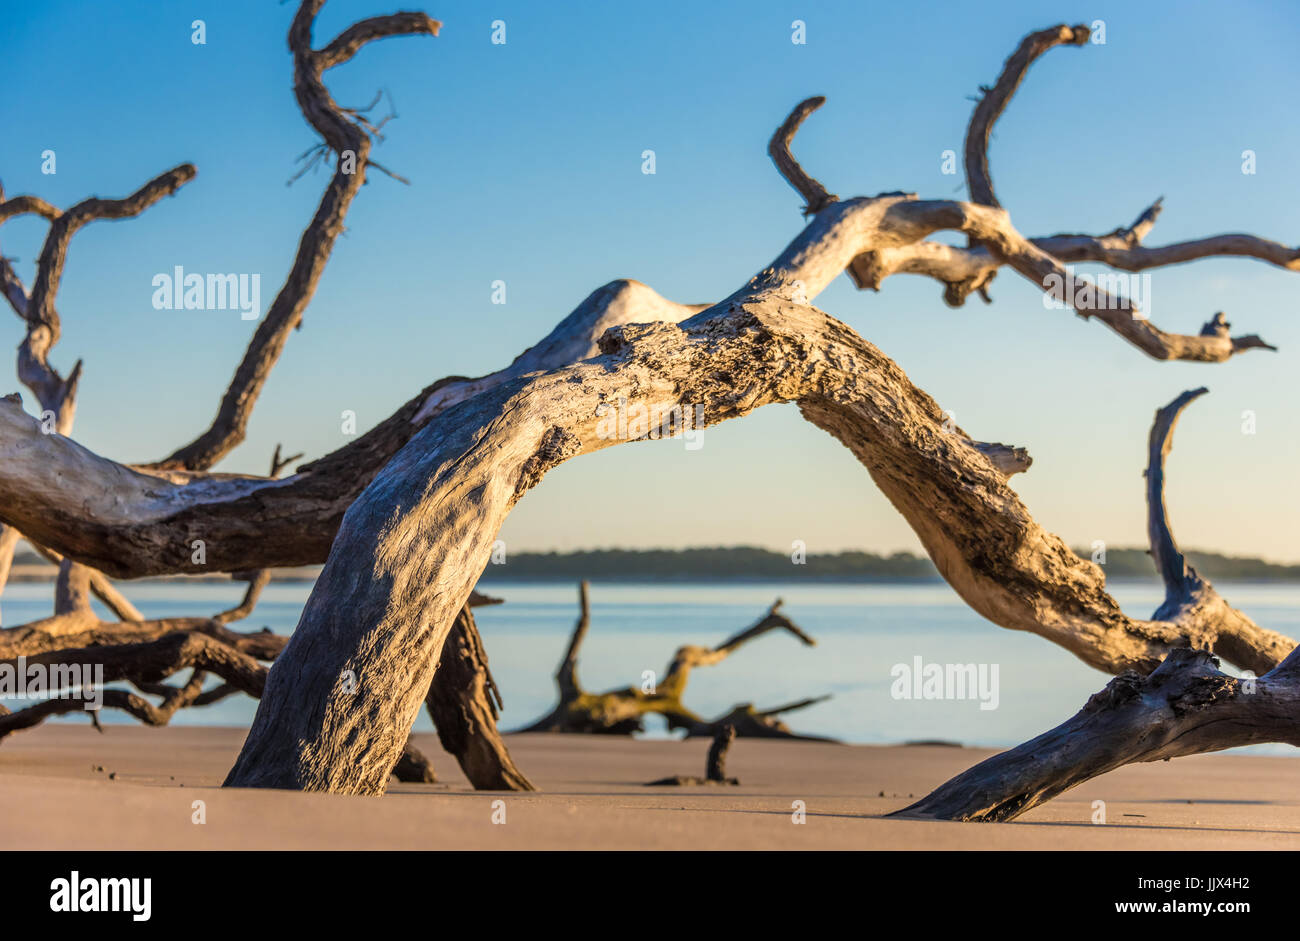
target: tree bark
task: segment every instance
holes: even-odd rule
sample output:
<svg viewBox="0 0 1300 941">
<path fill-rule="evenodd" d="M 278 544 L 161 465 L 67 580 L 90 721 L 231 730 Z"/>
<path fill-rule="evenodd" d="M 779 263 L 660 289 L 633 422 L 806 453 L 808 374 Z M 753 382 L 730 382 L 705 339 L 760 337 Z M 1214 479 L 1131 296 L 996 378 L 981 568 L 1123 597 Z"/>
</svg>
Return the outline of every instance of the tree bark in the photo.
<svg viewBox="0 0 1300 941">
<path fill-rule="evenodd" d="M 1172 650 L 1158 669 L 1145 678 L 1133 672 L 1123 673 L 1090 698 L 1081 711 L 1061 725 L 1016 748 L 985 760 L 891 817 L 997 822 L 1010 821 L 1082 782 L 1130 763 L 1155 761 L 1269 741 L 1300 746 L 1300 682 L 1300 652 L 1293 652 L 1282 664 L 1257 680 L 1231 677 L 1217 670 L 1218 660 L 1206 652 L 1183 648 Z"/>
<path fill-rule="evenodd" d="M 1015 749 L 986 760 L 895 815 L 995 822 L 1010 820 L 1086 780 L 1129 763 L 1158 760 L 1263 741 L 1300 742 L 1295 719 L 1299 699 L 1295 682 L 1300 666 L 1300 647 L 1285 655 L 1287 640 L 1276 635 L 1273 650 L 1282 662 L 1264 675 L 1268 682 L 1232 678 L 1218 671 L 1219 661 L 1206 650 L 1175 648 L 1148 678 L 1127 670 L 1091 698 L 1074 718 Z M 1212 643 L 1242 660 L 1258 652 L 1237 647 L 1243 636 L 1267 636 L 1249 618 L 1226 603 L 1209 582 L 1187 563 L 1174 540 L 1165 502 L 1165 469 L 1177 420 L 1187 405 L 1208 391 L 1202 388 L 1185 392 L 1156 412 L 1149 438 L 1147 481 L 1148 529 L 1152 555 L 1166 587 L 1166 598 L 1154 617 L 1176 624 L 1190 622 L 1202 626 L 1194 631 L 1203 643 Z M 1260 682 L 1266 694 L 1256 696 Z"/>
<path fill-rule="evenodd" d="M 474 789 L 531 791 L 536 789 L 514 763 L 497 729 L 498 709 L 502 704 L 500 694 L 488 668 L 487 656 L 470 607 L 466 604 L 457 615 L 425 698 L 425 702 L 444 749 L 454 756 Z"/>
<path fill-rule="evenodd" d="M 992 461 L 883 355 L 838 321 L 789 299 L 789 282 L 765 277 L 740 296 L 676 326 L 663 323 L 616 328 L 602 340 L 603 357 L 499 386 L 456 406 L 418 433 L 350 508 L 296 632 L 272 678 L 244 749 L 226 781 L 229 785 L 284 787 L 379 794 L 429 682 L 448 630 L 487 560 L 501 523 L 515 502 L 551 468 L 569 458 L 618 443 L 598 432 L 599 407 L 626 397 L 628 404 L 699 407 L 706 425 L 741 416 L 769 402 L 798 401 L 804 416 L 846 444 L 917 531 L 942 573 L 972 607 L 1000 624 L 1045 635 L 1100 668 L 1115 672 L 1137 665 L 1149 670 L 1203 625 L 1132 620 L 1105 594 L 1102 572 L 1035 525 Z M 1239 625 L 1236 637 L 1255 665 L 1271 659 L 1285 638 Z M 342 702 L 334 689 L 345 670 L 362 678 L 358 691 Z"/>
</svg>

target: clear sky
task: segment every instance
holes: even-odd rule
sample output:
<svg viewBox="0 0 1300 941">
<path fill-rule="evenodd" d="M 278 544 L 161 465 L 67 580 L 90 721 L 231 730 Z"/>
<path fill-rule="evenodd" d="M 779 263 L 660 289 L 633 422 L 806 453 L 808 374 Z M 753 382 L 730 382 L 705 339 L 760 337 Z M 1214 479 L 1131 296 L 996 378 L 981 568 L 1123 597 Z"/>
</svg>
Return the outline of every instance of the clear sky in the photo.
<svg viewBox="0 0 1300 941">
<path fill-rule="evenodd" d="M 340 103 L 360 106 L 386 88 L 398 113 L 373 157 L 411 180 L 409 188 L 372 171 L 314 299 L 262 396 L 245 443 L 220 469 L 264 473 L 275 442 L 313 457 L 342 445 L 340 412 L 354 409 L 362 432 L 437 377 L 487 373 L 508 363 L 602 283 L 632 277 L 683 303 L 720 299 L 768 264 L 800 229 L 799 199 L 769 164 L 765 142 L 793 105 L 813 93 L 829 96 L 794 145 L 806 169 L 843 197 L 903 188 L 934 198 L 964 198 L 963 177 L 941 173 L 942 151 L 960 151 L 972 101 L 1026 32 L 1060 22 L 1106 21 L 1106 44 L 1054 50 L 1037 63 L 997 129 L 990 157 L 999 196 L 1024 234 L 1111 231 L 1163 194 L 1166 206 L 1149 245 L 1236 230 L 1300 244 L 1300 20 L 1296 4 L 859 2 L 577 3 L 331 0 L 316 24 L 319 44 L 361 16 L 419 7 L 443 23 L 441 36 L 383 40 L 327 76 Z M 65 334 L 52 359 L 63 370 L 86 358 L 75 437 L 96 451 L 126 461 L 159 458 L 206 427 L 254 326 L 233 311 L 155 311 L 151 278 L 172 270 L 260 273 L 263 312 L 279 286 L 326 179 L 322 173 L 285 185 L 314 136 L 295 106 L 285 36 L 295 5 L 264 0 L 5 2 L 0 176 L 8 194 L 34 193 L 65 207 L 89 195 L 122 196 L 177 162 L 194 162 L 198 178 L 136 220 L 95 223 L 75 235 L 58 304 Z M 1098 325 L 1043 306 L 1038 289 L 1005 270 L 993 285 L 994 304 L 947 309 L 936 282 L 896 275 L 877 293 L 857 293 L 845 276 L 816 300 L 894 358 L 976 438 L 1028 446 L 1036 463 L 1014 483 L 1038 520 L 1073 543 L 1145 544 L 1142 468 L 1151 414 L 1187 387 L 1211 388 L 1183 417 L 1170 467 L 1169 506 L 1183 546 L 1300 560 L 1297 275 L 1247 260 L 1215 260 L 1153 272 L 1150 314 L 1166 330 L 1195 333 L 1216 309 L 1281 347 L 1210 366 L 1155 363 Z M 787 405 L 706 431 L 699 451 L 672 441 L 616 447 L 562 466 L 518 506 L 502 535 L 513 549 L 807 543 L 808 551 L 917 549 L 917 540 L 849 453 Z M 29 216 L 4 225 L 0 245 L 29 285 L 46 224 Z M 193 19 L 206 20 L 206 45 L 190 42 Z M 491 304 L 491 283 L 506 281 L 507 304 Z M 494 19 L 506 21 L 506 44 L 489 42 Z M 56 151 L 56 174 L 41 174 L 42 151 Z M 791 43 L 793 20 L 806 21 L 806 45 Z M 644 149 L 656 151 L 656 174 L 641 173 Z M 1245 149 L 1256 151 L 1256 174 L 1240 172 Z M 1242 434 L 1242 411 L 1256 412 L 1256 434 Z M 20 342 L 20 322 L 8 319 L 9 343 Z"/>
</svg>

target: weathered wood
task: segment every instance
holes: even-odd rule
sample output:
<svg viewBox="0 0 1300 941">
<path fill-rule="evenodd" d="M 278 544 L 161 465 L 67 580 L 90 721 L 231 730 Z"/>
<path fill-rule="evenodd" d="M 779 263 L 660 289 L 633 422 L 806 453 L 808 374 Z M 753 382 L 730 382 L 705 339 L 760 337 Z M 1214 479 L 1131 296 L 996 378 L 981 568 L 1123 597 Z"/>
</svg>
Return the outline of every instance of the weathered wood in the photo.
<svg viewBox="0 0 1300 941">
<path fill-rule="evenodd" d="M 1172 624 L 1189 624 L 1189 646 L 1174 649 L 1148 678 L 1127 670 L 1091 698 L 1077 716 L 1023 745 L 982 762 L 895 815 L 995 822 L 1010 820 L 1088 779 L 1133 762 L 1152 761 L 1262 741 L 1300 743 L 1300 684 L 1300 652 L 1289 639 L 1264 631 L 1222 599 L 1214 588 L 1187 563 L 1173 538 L 1164 497 L 1166 464 L 1176 423 L 1186 406 L 1208 391 L 1203 388 L 1187 391 L 1156 412 L 1149 438 L 1147 477 L 1148 529 L 1152 555 L 1166 587 L 1166 598 L 1154 617 Z M 1214 645 L 1240 658 L 1248 655 L 1234 645 L 1244 635 L 1273 639 L 1272 655 L 1282 661 L 1259 681 L 1241 681 L 1219 672 L 1217 659 L 1201 647 Z"/>
<path fill-rule="evenodd" d="M 578 679 L 578 655 L 590 627 L 589 584 L 583 580 L 579 586 L 579 615 L 564 656 L 554 676 L 559 693 L 557 705 L 547 714 L 518 732 L 629 735 L 643 732 L 646 715 L 662 716 L 670 730 L 686 730 L 687 736 L 712 735 L 725 724 L 744 735 L 790 738 L 805 738 L 792 732 L 773 717 L 799 705 L 758 713 L 750 703 L 738 706 L 720 720 L 706 720 L 683 703 L 687 682 L 694 667 L 716 665 L 747 643 L 774 630 L 785 630 L 810 647 L 816 642 L 780 611 L 782 603 L 779 598 L 755 624 L 714 647 L 687 645 L 678 648 L 663 675 L 650 688 L 626 687 L 595 693 L 587 691 Z M 809 705 L 818 700 L 809 700 L 800 705 Z"/>
<path fill-rule="evenodd" d="M 444 749 L 454 756 L 474 789 L 532 791 L 535 787 L 515 764 L 497 729 L 498 710 L 502 704 L 500 693 L 490 673 L 487 656 L 468 603 L 456 617 L 425 698 L 425 702 Z"/>
<path fill-rule="evenodd" d="M 1105 592 L 1101 573 L 1040 529 L 1004 481 L 1028 464 L 1027 454 L 970 439 L 881 352 L 807 303 L 844 271 L 868 286 L 895 268 L 939 276 L 951 296 L 987 287 L 989 259 L 1045 289 L 1052 278 L 1068 278 L 1065 255 L 1108 252 L 1125 263 L 1156 264 L 1219 253 L 1242 253 L 1300 271 L 1297 251 L 1248 236 L 1227 236 L 1151 254 L 1140 245 L 1159 207 L 1106 237 L 1060 236 L 1062 256 L 1021 235 L 995 201 L 986 163 L 970 162 L 989 190 L 968 202 L 918 199 L 906 193 L 828 202 L 789 154 L 791 136 L 813 107 L 803 103 L 774 140 L 773 155 L 785 175 L 820 208 L 771 266 L 729 298 L 707 309 L 670 304 L 636 282 L 616 282 L 596 292 L 545 339 L 505 369 L 478 379 L 454 377 L 435 383 L 370 433 L 285 480 L 206 473 L 215 456 L 234 444 L 290 325 L 297 324 L 354 188 L 334 176 L 263 333 L 255 336 L 212 428 L 162 467 L 129 467 L 93 454 L 62 435 L 44 435 L 13 402 L 0 403 L 0 521 L 17 528 L 67 561 L 68 619 L 83 617 L 80 564 L 122 577 L 192 571 L 192 543 L 205 540 L 208 571 L 239 571 L 328 559 L 282 664 L 271 672 L 250 738 L 229 780 L 239 783 L 375 793 L 395 764 L 420 701 L 427 694 L 447 636 L 510 506 L 555 464 L 617 442 L 598 432 L 595 409 L 623 398 L 634 406 L 703 409 L 703 425 L 738 417 L 771 402 L 797 402 L 803 415 L 847 445 L 915 530 L 943 575 L 974 609 L 1006 627 L 1035 631 L 1106 670 L 1152 670 L 1169 649 L 1205 640 L 1249 669 L 1271 666 L 1291 643 L 1240 618 L 1227 624 L 1219 604 L 1180 605 L 1175 621 L 1129 619 Z M 422 13 L 371 18 L 313 50 L 310 31 L 324 0 L 303 0 L 289 33 L 299 105 L 330 151 L 354 144 L 361 169 L 367 164 L 369 123 L 331 100 L 321 76 L 373 38 L 437 29 Z M 1078 309 L 1153 358 L 1213 362 L 1268 345 L 1257 336 L 1232 337 L 1221 314 L 1195 334 L 1169 334 L 1147 321 L 1132 301 L 1100 291 Z M 1028 37 L 971 126 L 983 125 L 981 142 L 1033 59 L 1050 45 L 1081 38 L 1063 26 L 1050 39 Z M 60 264 L 45 265 L 22 315 L 45 350 L 58 337 L 52 302 Z M 37 199 L 20 197 L 0 205 L 0 218 L 31 211 L 63 225 L 59 211 Z M 963 232 L 973 244 L 964 250 L 928 242 L 941 231 Z M 3 265 L 5 294 L 14 302 L 21 286 Z M 360 684 L 345 702 L 337 689 L 346 675 Z M 950 269 L 982 265 L 971 284 Z"/>
<path fill-rule="evenodd" d="M 452 621 L 487 560 L 501 523 L 518 498 L 562 460 L 619 443 L 598 433 L 598 406 L 624 398 L 632 405 L 699 406 L 706 425 L 741 416 L 769 402 L 798 401 L 804 416 L 845 443 L 916 530 L 939 569 L 967 602 L 997 623 L 1046 636 L 1104 670 L 1153 669 L 1171 647 L 1186 645 L 1192 626 L 1130 619 L 1105 592 L 1103 573 L 1035 524 L 997 468 L 892 362 L 838 321 L 791 300 L 780 277 L 757 280 L 748 299 L 735 299 L 676 325 L 659 323 L 615 328 L 602 340 L 603 357 L 522 378 L 455 406 L 414 436 L 350 508 L 300 623 L 276 670 L 229 784 L 378 794 L 404 740 Z M 1240 637 L 1257 666 L 1286 640 L 1255 630 Z M 361 677 L 361 686 L 343 702 L 333 690 L 344 670 Z"/>
<path fill-rule="evenodd" d="M 989 140 L 994 126 L 1035 60 L 1047 51 L 1060 45 L 1082 46 L 1088 42 L 1091 33 L 1087 26 L 1079 25 L 1074 26 L 1058 25 L 1026 36 L 1007 60 L 994 86 L 981 88 L 982 95 L 977 104 L 968 127 L 964 147 L 966 176 L 971 200 L 982 205 L 1001 207 L 994 192 L 988 161 Z"/>
<path fill-rule="evenodd" d="M 830 194 L 821 183 L 806 173 L 790 152 L 790 146 L 796 132 L 809 115 L 823 105 L 826 100 L 824 96 L 814 96 L 805 100 L 795 107 L 774 134 L 769 143 L 768 152 L 779 172 L 807 202 L 802 211 L 805 216 L 814 215 L 831 203 L 838 200 L 837 196 Z"/>
<path fill-rule="evenodd" d="M 891 815 L 897 817 L 992 822 L 1008 821 L 1087 780 L 1130 763 L 1155 761 L 1269 741 L 1300 746 L 1300 680 L 1300 651 L 1294 652 L 1276 668 L 1258 679 L 1242 679 L 1219 672 L 1217 659 L 1204 651 L 1182 648 L 1171 651 L 1158 669 L 1146 677 L 1126 671 L 1092 696 L 1075 717 L 1014 749 L 981 762 L 913 804 Z"/>
<path fill-rule="evenodd" d="M 313 22 L 326 0 L 304 0 L 294 17 L 287 40 L 294 62 L 294 91 L 302 114 L 336 156 L 351 152 L 354 163 L 339 159 L 313 218 L 303 234 L 285 282 L 260 321 L 208 430 L 155 465 L 160 468 L 199 470 L 208 468 L 243 441 L 251 412 L 291 332 L 299 327 L 328 261 L 354 197 L 364 185 L 372 141 L 367 128 L 356 119 L 357 115 L 337 106 L 324 83 L 323 72 L 352 58 L 365 43 L 387 37 L 406 35 L 437 35 L 441 25 L 423 13 L 402 13 L 373 17 L 354 24 L 318 51 L 312 47 Z"/>
</svg>

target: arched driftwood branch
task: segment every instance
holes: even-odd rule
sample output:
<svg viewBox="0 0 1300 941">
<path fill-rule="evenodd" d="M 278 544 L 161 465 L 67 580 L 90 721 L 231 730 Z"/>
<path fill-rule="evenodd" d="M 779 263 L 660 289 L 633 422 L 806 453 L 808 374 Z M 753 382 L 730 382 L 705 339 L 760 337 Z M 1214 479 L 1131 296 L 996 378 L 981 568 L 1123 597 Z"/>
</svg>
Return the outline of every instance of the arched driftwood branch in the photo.
<svg viewBox="0 0 1300 941">
<path fill-rule="evenodd" d="M 788 282 L 763 277 L 735 297 L 678 325 L 660 323 L 615 328 L 602 339 L 603 355 L 584 363 L 515 380 L 461 403 L 418 433 L 350 508 L 286 655 L 293 667 L 274 671 L 252 731 L 227 783 L 365 793 L 379 792 L 412 720 L 455 612 L 486 564 L 497 532 L 512 505 L 551 468 L 572 457 L 619 443 L 599 432 L 601 408 L 619 400 L 658 414 L 638 436 L 645 438 L 672 431 L 673 415 L 699 414 L 707 425 L 741 416 L 770 402 L 797 401 L 805 417 L 846 444 L 917 532 L 942 573 L 970 605 L 996 623 L 1045 635 L 1103 670 L 1153 669 L 1170 648 L 1198 643 L 1204 635 L 1223 643 L 1220 626 L 1199 623 L 1193 613 L 1178 623 L 1129 619 L 1105 591 L 1103 574 L 1035 524 L 995 465 L 886 357 L 843 324 L 788 298 Z M 1233 636 L 1252 666 L 1273 663 L 1286 638 L 1241 623 Z M 361 678 L 361 687 L 343 702 L 334 687 L 347 670 Z"/>
</svg>

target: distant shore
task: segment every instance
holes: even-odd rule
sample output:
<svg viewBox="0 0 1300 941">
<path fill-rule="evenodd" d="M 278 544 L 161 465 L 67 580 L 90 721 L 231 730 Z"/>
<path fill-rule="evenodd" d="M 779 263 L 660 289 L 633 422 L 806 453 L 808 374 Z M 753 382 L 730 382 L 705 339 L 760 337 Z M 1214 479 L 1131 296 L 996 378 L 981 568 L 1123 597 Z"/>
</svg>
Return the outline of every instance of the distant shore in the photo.
<svg viewBox="0 0 1300 941">
<path fill-rule="evenodd" d="M 936 583 L 942 580 L 929 557 L 902 552 L 885 555 L 861 551 L 784 553 L 753 547 L 721 547 L 647 550 L 603 549 L 562 552 L 523 552 L 506 554 L 503 561 L 488 564 L 480 579 L 483 583 L 568 581 L 625 582 L 811 581 L 834 583 Z M 1300 582 L 1300 564 L 1281 564 L 1250 557 L 1235 557 L 1213 552 L 1192 550 L 1185 553 L 1187 559 L 1205 578 L 1222 581 L 1284 583 Z M 1113 548 L 1096 557 L 1109 580 L 1157 579 L 1157 573 L 1146 549 Z M 58 568 L 30 551 L 17 554 L 10 575 L 10 582 L 46 582 L 55 579 Z M 321 566 L 272 569 L 273 582 L 312 583 L 319 574 Z M 201 580 L 226 582 L 230 577 L 223 573 L 169 576 L 141 581 Z M 1082 558 L 1095 558 L 1090 551 L 1075 549 Z"/>
<path fill-rule="evenodd" d="M 507 555 L 503 564 L 488 564 L 480 579 L 486 584 L 496 581 L 546 581 L 555 579 L 605 581 L 768 581 L 891 582 L 922 583 L 942 580 L 929 557 L 903 552 L 884 555 L 861 551 L 818 553 L 812 551 L 784 553 L 749 546 L 668 550 L 599 549 L 569 552 L 523 552 Z M 1238 558 L 1210 551 L 1186 551 L 1187 560 L 1203 575 L 1211 580 L 1234 581 L 1300 582 L 1300 565 L 1278 564 L 1255 558 Z M 1159 579 L 1153 563 L 1146 549 L 1113 548 L 1096 558 L 1109 579 Z M 1075 549 L 1082 558 L 1095 558 L 1090 551 Z"/>
</svg>

